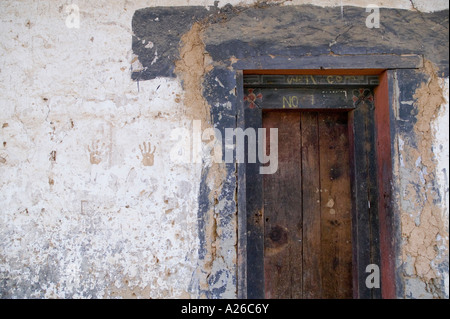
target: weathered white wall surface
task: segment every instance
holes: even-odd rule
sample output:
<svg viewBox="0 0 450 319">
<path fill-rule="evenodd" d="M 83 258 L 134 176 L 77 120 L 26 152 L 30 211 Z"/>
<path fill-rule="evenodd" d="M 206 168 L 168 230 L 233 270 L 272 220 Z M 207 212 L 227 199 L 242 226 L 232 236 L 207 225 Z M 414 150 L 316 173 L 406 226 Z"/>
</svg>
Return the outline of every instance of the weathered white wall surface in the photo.
<svg viewBox="0 0 450 319">
<path fill-rule="evenodd" d="M 441 84 L 446 101 L 446 103 L 442 105 L 438 117 L 434 123 L 433 122 L 436 139 L 433 148 L 437 161 L 437 183 L 438 181 L 440 195 L 442 199 L 442 219 L 445 224 L 444 228 L 447 230 L 447 235 L 444 239 L 440 234 L 436 239 L 442 255 L 447 251 L 447 272 L 443 271 L 443 269 L 439 269 L 445 286 L 445 292 L 447 299 L 449 296 L 449 287 L 448 264 L 448 249 L 449 213 L 449 150 L 449 80 L 447 77 L 445 80 L 441 80 Z"/>
<path fill-rule="evenodd" d="M 213 5 L 213 1 L 182 1 L 178 0 L 140 1 L 113 0 L 107 1 L 21 1 L 1 0 L 0 5 L 0 292 L 1 298 L 46 297 L 69 298 L 99 298 L 122 297 L 162 298 L 199 297 L 192 279 L 196 269 L 198 248 L 197 199 L 201 169 L 200 165 L 172 163 L 169 155 L 176 142 L 169 138 L 173 128 L 191 129 L 192 122 L 184 116 L 183 93 L 179 79 L 162 78 L 136 83 L 130 79 L 130 66 L 137 67 L 131 49 L 131 20 L 135 10 L 152 6 Z M 448 218 L 448 103 L 436 123 L 437 131 L 436 147 L 439 151 L 439 183 L 447 204 L 444 209 Z M 297 0 L 285 4 L 352 5 L 364 6 L 370 3 L 390 7 L 430 11 L 448 8 L 448 1 L 313 1 Z M 68 28 L 66 7 L 73 2 L 80 7 L 80 28 Z M 219 5 L 250 3 L 255 1 L 219 1 Z"/>
<path fill-rule="evenodd" d="M 186 296 L 196 261 L 197 247 L 196 197 L 200 170 L 195 164 L 186 166 L 170 163 L 168 155 L 175 142 L 170 140 L 170 130 L 180 127 L 190 128 L 190 123 L 184 120 L 180 84 L 177 80 L 159 79 L 138 84 L 130 80 L 131 50 L 131 19 L 135 9 L 147 6 L 149 2 L 131 4 L 124 1 L 80 1 L 80 29 L 66 27 L 65 1 L 2 1 L 0 5 L 1 104 L 0 191 L 1 212 L 0 229 L 0 289 L 3 297 L 146 297 L 179 297 Z M 152 150 L 146 153 L 144 147 L 150 143 Z"/>
</svg>

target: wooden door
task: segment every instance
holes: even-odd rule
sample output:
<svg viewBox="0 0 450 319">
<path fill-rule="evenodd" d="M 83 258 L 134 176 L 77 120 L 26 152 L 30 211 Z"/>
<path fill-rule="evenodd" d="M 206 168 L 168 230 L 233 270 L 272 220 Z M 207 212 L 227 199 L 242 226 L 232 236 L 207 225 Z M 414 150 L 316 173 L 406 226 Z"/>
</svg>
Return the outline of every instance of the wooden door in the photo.
<svg viewBox="0 0 450 319">
<path fill-rule="evenodd" d="M 264 277 L 266 298 L 352 298 L 352 267 L 351 216 L 352 206 L 350 176 L 348 127 L 348 112 L 322 111 L 277 110 L 263 112 L 263 128 L 278 128 L 278 168 L 277 173 L 263 176 L 264 228 Z M 267 148 L 270 153 L 269 138 L 266 138 Z"/>
</svg>

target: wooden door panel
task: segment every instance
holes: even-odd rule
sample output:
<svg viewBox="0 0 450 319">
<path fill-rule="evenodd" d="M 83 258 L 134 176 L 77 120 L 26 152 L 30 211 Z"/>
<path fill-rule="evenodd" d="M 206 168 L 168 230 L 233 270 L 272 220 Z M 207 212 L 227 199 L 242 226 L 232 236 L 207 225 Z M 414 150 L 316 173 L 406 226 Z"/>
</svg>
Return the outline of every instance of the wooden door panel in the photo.
<svg viewBox="0 0 450 319">
<path fill-rule="evenodd" d="M 301 209 L 302 205 L 301 190 L 301 177 L 300 130 L 300 114 L 296 112 L 269 112 L 263 114 L 263 123 L 266 128 L 278 128 L 278 171 L 274 174 L 264 176 L 264 217 L 265 247 L 264 252 L 265 274 L 265 289 L 267 298 L 297 298 L 301 295 L 302 279 L 302 246 L 300 241 L 302 237 L 302 223 Z M 269 135 L 269 129 L 265 132 Z M 270 144 L 267 151 L 270 152 Z"/>
<path fill-rule="evenodd" d="M 304 266 L 303 273 L 303 278 L 304 282 L 303 289 L 303 299 L 317 298 L 321 298 L 322 294 L 322 287 L 321 246 L 321 226 L 320 213 L 321 209 L 320 200 L 320 176 L 318 114 L 311 112 L 301 113 L 302 157 L 302 164 L 301 168 L 303 177 L 302 185 L 303 203 L 303 262 Z"/>
<path fill-rule="evenodd" d="M 278 171 L 271 175 L 264 175 L 264 256 L 265 290 L 266 298 L 352 298 L 352 288 L 351 204 L 347 120 L 347 112 L 311 112 L 273 111 L 263 113 L 263 126 L 268 129 L 278 127 L 278 152 L 279 156 Z"/>
<path fill-rule="evenodd" d="M 321 215 L 321 240 L 322 270 L 324 274 L 322 284 L 323 298 L 352 298 L 352 278 L 351 274 L 352 266 L 351 221 L 351 195 L 349 165 L 349 153 L 347 119 L 347 113 L 335 113 L 319 113 L 319 133 L 320 139 L 319 143 L 320 155 Z"/>
</svg>

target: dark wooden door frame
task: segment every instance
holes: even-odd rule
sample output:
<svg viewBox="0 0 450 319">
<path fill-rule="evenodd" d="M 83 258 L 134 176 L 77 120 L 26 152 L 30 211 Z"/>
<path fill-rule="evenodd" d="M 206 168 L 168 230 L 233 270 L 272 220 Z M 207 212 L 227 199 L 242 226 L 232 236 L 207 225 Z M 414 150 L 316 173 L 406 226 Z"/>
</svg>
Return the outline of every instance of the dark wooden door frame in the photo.
<svg viewBox="0 0 450 319">
<path fill-rule="evenodd" d="M 421 56 L 359 56 L 351 58 L 331 57 L 324 62 L 322 57 L 318 59 L 308 59 L 308 68 L 300 68 L 304 61 L 287 59 L 283 61 L 264 60 L 264 64 L 255 64 L 241 61 L 236 72 L 237 112 L 237 126 L 243 129 L 262 127 L 262 109 L 257 107 L 249 108 L 244 102 L 244 72 L 256 74 L 335 74 L 339 75 L 354 74 L 358 75 L 373 74 L 379 75 L 379 84 L 374 89 L 375 104 L 363 103 L 349 112 L 349 120 L 351 148 L 354 152 L 351 157 L 353 209 L 353 232 L 354 298 L 395 298 L 397 277 L 395 262 L 398 247 L 397 236 L 399 231 L 392 202 L 392 157 L 394 144 L 395 128 L 389 123 L 394 122 L 396 104 L 395 77 L 396 69 L 416 69 L 424 64 Z M 264 229 L 262 177 L 259 173 L 259 163 L 239 163 L 238 168 L 238 298 L 264 298 Z M 377 264 L 381 272 L 381 288 L 367 288 L 365 281 L 368 275 L 365 267 L 370 264 Z M 366 141 L 372 146 L 368 149 Z M 323 67 L 325 62 L 327 70 Z"/>
</svg>

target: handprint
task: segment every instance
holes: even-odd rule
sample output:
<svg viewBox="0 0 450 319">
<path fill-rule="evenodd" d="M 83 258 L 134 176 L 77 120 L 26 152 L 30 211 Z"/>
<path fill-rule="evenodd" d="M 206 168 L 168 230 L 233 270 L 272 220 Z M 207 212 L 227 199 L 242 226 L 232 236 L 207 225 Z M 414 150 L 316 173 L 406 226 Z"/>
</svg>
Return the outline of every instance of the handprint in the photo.
<svg viewBox="0 0 450 319">
<path fill-rule="evenodd" d="M 100 145 L 100 141 L 98 140 L 94 142 L 93 141 L 90 147 L 88 144 L 88 150 L 90 153 L 90 160 L 91 164 L 99 164 L 102 160 L 102 156 L 104 153 L 105 142 Z"/>
<path fill-rule="evenodd" d="M 155 146 L 152 152 L 151 149 L 151 143 L 149 142 L 146 144 L 144 141 L 143 144 L 143 148 L 140 144 L 139 147 L 140 149 L 143 157 L 142 160 L 142 164 L 145 166 L 153 166 L 154 164 L 154 153 L 156 149 L 156 147 Z"/>
</svg>

